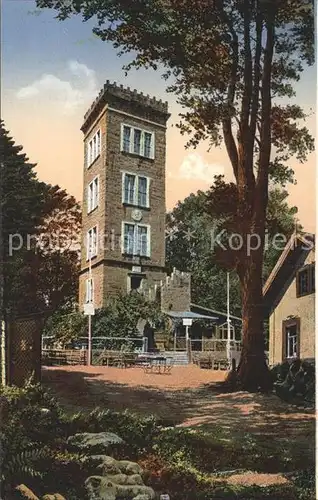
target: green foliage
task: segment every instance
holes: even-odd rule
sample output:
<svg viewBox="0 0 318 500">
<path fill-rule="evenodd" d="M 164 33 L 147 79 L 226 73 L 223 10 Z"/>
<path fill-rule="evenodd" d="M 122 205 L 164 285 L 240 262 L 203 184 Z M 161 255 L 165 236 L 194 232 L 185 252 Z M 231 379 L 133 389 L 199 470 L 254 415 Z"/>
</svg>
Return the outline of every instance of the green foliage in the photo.
<svg viewBox="0 0 318 500">
<path fill-rule="evenodd" d="M 200 473 L 197 471 L 184 465 L 172 465 L 154 455 L 150 455 L 140 461 L 140 465 L 145 469 L 145 482 L 152 487 L 159 493 L 169 493 L 174 500 L 219 500 L 223 499 L 252 500 L 256 499 L 263 500 L 296 500 L 300 499 L 305 500 L 313 500 L 313 490 L 307 490 L 305 493 L 300 489 L 291 485 L 261 487 L 255 486 L 232 486 L 228 484 L 220 479 L 216 482 L 213 476 Z"/>
<path fill-rule="evenodd" d="M 68 434 L 73 434 L 83 432 L 96 432 L 109 431 L 119 435 L 127 444 L 133 456 L 140 454 L 151 448 L 154 438 L 159 432 L 159 428 L 158 421 L 153 417 L 142 417 L 127 411 L 121 412 L 117 412 L 108 409 L 104 410 L 98 408 L 87 414 L 79 413 L 74 415 L 71 419 L 68 425 Z"/>
<path fill-rule="evenodd" d="M 224 196 L 224 206 L 220 207 L 220 201 L 215 191 L 199 191 L 195 194 L 191 194 L 176 206 L 167 216 L 167 228 L 171 233 L 171 237 L 167 239 L 166 249 L 167 263 L 171 269 L 175 267 L 183 271 L 191 272 L 192 302 L 221 311 L 226 311 L 227 286 L 226 271 L 217 261 L 213 244 L 213 237 L 216 238 L 221 229 L 218 229 L 223 220 L 236 209 L 228 196 Z M 276 263 L 278 258 L 295 227 L 295 215 L 297 211 L 297 207 L 290 207 L 287 202 L 288 192 L 274 187 L 270 192 L 267 210 L 267 239 L 265 251 L 263 276 L 265 280 Z M 230 295 L 231 313 L 240 317 L 241 313 L 240 284 L 236 273 L 230 273 Z M 213 202 L 218 211 L 213 214 L 211 210 L 207 213 Z"/>
<path fill-rule="evenodd" d="M 311 406 L 315 404 L 315 367 L 313 363 L 305 360 L 296 360 L 293 362 L 286 362 L 273 366 L 271 370 L 271 374 L 274 384 L 275 390 L 278 396 L 287 401 L 294 404 L 307 404 Z"/>
<path fill-rule="evenodd" d="M 5 263 L 3 271 L 4 285 L 4 300 L 5 310 L 12 315 L 53 310 L 62 304 L 74 300 L 77 294 L 78 251 L 71 247 L 71 243 L 78 243 L 81 215 L 80 208 L 76 200 L 58 187 L 49 185 L 39 181 L 36 176 L 35 167 L 22 152 L 22 146 L 17 146 L 1 120 L 0 127 L 0 151 L 1 155 L 0 176 L 0 195 L 3 216 L 2 231 L 3 250 Z"/>
<path fill-rule="evenodd" d="M 43 331 L 43 337 L 53 337 L 52 339 L 48 338 L 48 344 L 55 342 L 61 343 L 62 346 L 67 346 L 81 337 L 87 337 L 87 317 L 83 314 L 79 312 L 75 312 L 70 308 L 63 307 L 57 310 L 53 315 L 49 317 L 45 324 Z"/>
<path fill-rule="evenodd" d="M 110 301 L 105 308 L 97 310 L 93 318 L 93 348 L 119 349 L 122 348 L 127 351 L 133 351 L 135 347 L 140 347 L 142 342 L 129 341 L 129 338 L 142 337 L 141 332 L 138 331 L 137 326 L 140 319 L 146 320 L 153 324 L 156 329 L 165 325 L 166 320 L 162 314 L 158 303 L 147 301 L 144 296 L 135 291 L 129 294 L 119 296 Z M 87 317 L 79 312 L 75 312 L 70 308 L 63 307 L 59 310 L 47 320 L 44 330 L 44 336 L 52 337 L 63 345 L 68 345 L 73 344 L 82 337 L 87 338 Z M 127 339 L 127 343 L 123 345 L 123 340 L 110 339 L 113 337 L 122 337 Z M 94 340 L 95 337 L 110 337 L 104 341 L 100 339 Z"/>
<path fill-rule="evenodd" d="M 103 309 L 98 310 L 94 318 L 94 326 L 93 333 L 94 337 L 100 337 L 104 336 L 111 337 L 123 337 L 128 339 L 135 337 L 143 337 L 137 329 L 137 324 L 140 319 L 148 320 L 155 326 L 159 325 L 164 321 L 158 303 L 146 301 L 145 297 L 137 292 L 131 292 L 130 294 L 121 296 L 109 302 L 107 306 Z M 107 348 L 119 349 L 122 344 L 122 340 L 114 340 L 110 343 L 108 339 L 107 344 Z M 140 347 L 140 343 L 139 345 L 135 347 Z"/>
<path fill-rule="evenodd" d="M 44 448 L 41 449 L 35 449 L 25 450 L 12 456 L 10 460 L 4 460 L 2 467 L 2 481 L 6 482 L 10 481 L 11 482 L 15 481 L 16 483 L 22 482 L 26 479 L 37 477 L 43 477 L 43 473 L 37 467 L 40 465 L 37 463 L 48 457 L 48 450 Z M 4 440 L 2 436 L 2 443 Z"/>
</svg>

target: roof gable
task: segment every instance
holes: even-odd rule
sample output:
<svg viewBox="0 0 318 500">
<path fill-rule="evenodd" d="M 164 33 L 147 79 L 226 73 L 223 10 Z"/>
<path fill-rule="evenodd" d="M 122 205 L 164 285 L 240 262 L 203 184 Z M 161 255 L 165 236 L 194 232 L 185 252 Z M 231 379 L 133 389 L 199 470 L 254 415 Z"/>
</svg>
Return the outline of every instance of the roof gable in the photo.
<svg viewBox="0 0 318 500">
<path fill-rule="evenodd" d="M 278 297 L 282 295 L 282 291 L 286 290 L 296 275 L 296 271 L 303 266 L 308 255 L 315 247 L 315 235 L 307 233 L 293 233 L 268 278 L 263 288 L 264 304 L 266 309 L 271 309 L 276 302 Z"/>
</svg>

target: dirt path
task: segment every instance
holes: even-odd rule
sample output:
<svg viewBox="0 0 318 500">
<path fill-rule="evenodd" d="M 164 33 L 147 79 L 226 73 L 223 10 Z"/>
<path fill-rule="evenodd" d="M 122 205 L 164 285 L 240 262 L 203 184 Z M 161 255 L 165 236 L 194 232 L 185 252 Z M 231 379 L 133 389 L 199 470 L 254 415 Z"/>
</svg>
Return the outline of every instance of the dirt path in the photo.
<svg viewBox="0 0 318 500">
<path fill-rule="evenodd" d="M 216 383 L 224 380 L 226 373 L 221 371 L 202 370 L 194 366 L 175 367 L 170 375 L 157 375 L 145 374 L 141 368 L 79 367 L 43 368 L 43 382 L 52 388 L 66 408 L 73 411 L 93 409 L 97 406 L 119 410 L 129 409 L 142 414 L 153 414 L 166 419 L 173 424 L 181 426 L 194 426 L 215 432 L 217 430 L 226 438 L 242 438 L 245 434 L 251 436 L 261 443 L 265 453 L 275 440 L 276 445 L 293 453 L 297 459 L 310 463 L 314 461 L 315 439 L 315 415 L 313 410 L 298 409 L 286 404 L 273 395 L 251 394 L 245 392 L 229 393 L 220 393 Z"/>
</svg>

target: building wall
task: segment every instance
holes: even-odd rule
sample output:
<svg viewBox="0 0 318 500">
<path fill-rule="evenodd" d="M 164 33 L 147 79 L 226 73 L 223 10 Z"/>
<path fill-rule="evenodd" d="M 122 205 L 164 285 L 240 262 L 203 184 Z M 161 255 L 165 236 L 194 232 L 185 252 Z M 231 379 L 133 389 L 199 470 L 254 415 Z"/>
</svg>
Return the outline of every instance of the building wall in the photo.
<svg viewBox="0 0 318 500">
<path fill-rule="evenodd" d="M 166 122 L 169 116 L 166 104 L 155 99 L 107 82 L 85 117 L 85 121 L 82 130 L 84 134 L 84 147 L 97 130 L 101 129 L 101 154 L 88 169 L 84 158 L 84 177 L 81 266 L 79 289 L 79 302 L 81 309 L 85 301 L 85 282 L 88 277 L 88 263 L 86 253 L 86 236 L 89 229 L 97 224 L 98 230 L 98 255 L 92 259 L 92 275 L 94 282 L 94 302 L 96 308 L 103 307 L 109 297 L 127 292 L 128 278 L 134 265 L 140 266 L 145 279 L 151 287 L 165 278 L 165 173 L 166 151 Z M 122 222 L 132 222 L 132 211 L 137 207 L 125 206 L 122 202 L 122 172 L 143 175 L 150 178 L 149 191 L 150 209 L 137 208 L 143 213 L 140 223 L 150 225 L 150 257 L 135 257 L 122 255 Z M 121 123 L 140 128 L 155 133 L 155 156 L 153 160 L 121 152 Z M 99 178 L 99 206 L 92 212 L 87 215 L 87 186 L 97 174 Z"/>
<path fill-rule="evenodd" d="M 121 248 L 118 242 L 121 235 L 121 221 L 132 222 L 131 214 L 135 207 L 122 205 L 122 173 L 126 172 L 139 175 L 143 175 L 150 178 L 149 193 L 150 209 L 141 209 L 143 217 L 140 223 L 151 225 L 151 257 L 144 262 L 148 264 L 165 267 L 165 169 L 166 129 L 159 126 L 149 124 L 141 119 L 135 119 L 110 110 L 107 114 L 107 141 L 108 159 L 106 171 L 106 205 L 105 210 L 107 227 L 114 231 L 116 238 L 116 247 L 106 251 L 105 257 L 131 263 L 132 259 L 121 254 Z M 121 123 L 150 130 L 155 132 L 155 159 L 153 160 L 131 155 L 120 152 Z"/>
<path fill-rule="evenodd" d="M 162 284 L 161 291 L 161 309 L 164 311 L 190 311 L 191 297 L 191 278 L 189 273 L 184 273 L 174 270 L 170 277 L 166 277 L 166 282 Z"/>
<path fill-rule="evenodd" d="M 279 303 L 270 316 L 269 325 L 270 334 L 269 349 L 269 361 L 270 365 L 282 362 L 283 358 L 283 321 L 293 316 L 300 318 L 300 358 L 310 358 L 315 356 L 315 293 L 297 298 L 296 293 L 296 277 L 290 285 Z M 315 262 L 315 254 L 313 249 L 307 257 L 305 264 L 309 264 Z"/>
</svg>

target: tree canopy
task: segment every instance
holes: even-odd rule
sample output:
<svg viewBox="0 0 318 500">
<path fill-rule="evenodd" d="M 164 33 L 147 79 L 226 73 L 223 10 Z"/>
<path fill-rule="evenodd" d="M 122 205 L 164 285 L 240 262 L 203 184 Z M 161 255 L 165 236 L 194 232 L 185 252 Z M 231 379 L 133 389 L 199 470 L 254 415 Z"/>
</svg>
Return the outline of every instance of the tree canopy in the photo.
<svg viewBox="0 0 318 500">
<path fill-rule="evenodd" d="M 1 121 L 0 134 L 1 176 L 2 240 L 2 262 L 1 277 L 4 281 L 4 308 L 8 314 L 17 315 L 51 311 L 68 301 L 76 301 L 77 291 L 77 276 L 79 268 L 79 249 L 78 245 L 81 219 L 81 210 L 75 199 L 57 186 L 52 186 L 38 180 L 35 170 L 35 164 L 29 162 L 21 146 L 16 145 Z"/>
<path fill-rule="evenodd" d="M 211 197 L 210 191 L 199 191 L 195 194 L 191 194 L 176 205 L 172 211 L 167 214 L 167 225 L 166 256 L 167 264 L 172 270 L 175 266 L 178 270 L 191 272 L 192 302 L 221 311 L 226 312 L 226 286 L 226 270 L 220 266 L 211 243 L 213 232 L 223 225 L 223 221 L 220 214 L 216 214 L 214 218 L 206 210 L 206 206 Z M 267 242 L 264 256 L 263 281 L 265 281 L 277 261 L 286 241 L 288 240 L 295 228 L 297 208 L 288 205 L 288 192 L 283 189 L 276 187 L 269 191 L 269 201 L 267 209 Z M 231 314 L 241 317 L 241 303 L 239 282 L 235 273 L 230 273 L 230 294 Z"/>
</svg>

